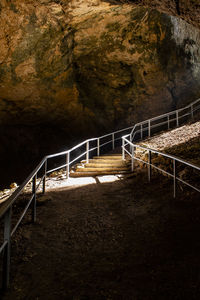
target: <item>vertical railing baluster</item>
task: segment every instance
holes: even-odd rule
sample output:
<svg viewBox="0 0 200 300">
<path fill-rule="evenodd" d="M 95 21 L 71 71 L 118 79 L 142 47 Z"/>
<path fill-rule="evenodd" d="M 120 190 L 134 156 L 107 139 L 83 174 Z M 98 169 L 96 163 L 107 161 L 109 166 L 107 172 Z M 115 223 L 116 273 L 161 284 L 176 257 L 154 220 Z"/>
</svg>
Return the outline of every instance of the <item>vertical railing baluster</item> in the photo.
<svg viewBox="0 0 200 300">
<path fill-rule="evenodd" d="M 152 171 L 151 164 L 151 152 L 149 149 L 148 154 L 148 180 L 150 183 L 151 179 L 151 169 Z"/>
<path fill-rule="evenodd" d="M 141 138 L 142 141 L 143 139 L 143 124 L 141 124 L 140 132 Z"/>
<path fill-rule="evenodd" d="M 42 193 L 45 194 L 46 190 L 46 181 L 47 167 L 47 160 L 46 158 L 44 165 L 44 171 L 43 186 Z"/>
<path fill-rule="evenodd" d="M 66 157 L 66 178 L 69 179 L 69 166 L 70 156 L 70 152 L 67 152 Z"/>
<path fill-rule="evenodd" d="M 151 137 L 151 120 L 148 120 L 148 136 Z"/>
<path fill-rule="evenodd" d="M 125 142 L 123 136 L 122 139 L 122 160 L 125 160 Z"/>
<path fill-rule="evenodd" d="M 33 197 L 32 204 L 32 222 L 35 222 L 36 220 L 36 187 L 37 175 L 35 175 L 32 180 L 32 193 Z"/>
<path fill-rule="evenodd" d="M 177 109 L 176 114 L 176 126 L 179 127 L 179 111 Z"/>
<path fill-rule="evenodd" d="M 101 155 L 100 154 L 100 138 L 97 138 L 97 156 Z"/>
<path fill-rule="evenodd" d="M 10 260 L 11 242 L 11 219 L 12 207 L 10 207 L 6 213 L 4 219 L 4 242 L 7 242 L 7 244 L 4 249 L 3 256 L 3 264 L 2 281 L 2 287 L 4 291 L 8 288 L 10 279 Z"/>
<path fill-rule="evenodd" d="M 167 115 L 167 119 L 168 127 L 168 131 L 170 128 L 170 122 L 169 115 Z"/>
<path fill-rule="evenodd" d="M 112 148 L 114 151 L 115 147 L 115 136 L 113 132 L 112 134 Z"/>
<path fill-rule="evenodd" d="M 173 196 L 175 199 L 176 195 L 176 162 L 174 158 L 173 163 L 173 175 L 174 183 Z"/>
<path fill-rule="evenodd" d="M 134 149 L 135 151 L 135 146 L 131 145 L 132 147 L 132 155 L 131 166 L 131 170 L 133 173 L 134 169 L 134 159 L 135 153 Z"/>
<path fill-rule="evenodd" d="M 86 163 L 90 162 L 89 161 L 89 141 L 87 141 L 86 146 Z"/>
</svg>

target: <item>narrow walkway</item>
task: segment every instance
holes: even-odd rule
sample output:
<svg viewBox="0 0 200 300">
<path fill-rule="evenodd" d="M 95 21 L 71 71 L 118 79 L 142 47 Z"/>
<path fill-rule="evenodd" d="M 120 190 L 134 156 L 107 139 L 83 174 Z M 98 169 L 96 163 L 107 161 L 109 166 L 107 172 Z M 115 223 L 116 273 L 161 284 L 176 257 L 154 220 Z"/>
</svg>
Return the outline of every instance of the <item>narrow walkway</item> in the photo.
<svg viewBox="0 0 200 300">
<path fill-rule="evenodd" d="M 24 299 L 33 300 L 92 299 L 124 299 L 128 300 L 155 299 L 199 299 L 200 291 L 199 271 L 200 245 L 199 239 L 200 219 L 198 195 L 187 192 L 181 194 L 175 201 L 172 197 L 172 191 L 167 180 L 161 181 L 157 178 L 152 181 L 152 185 L 148 184 L 146 170 L 138 176 L 110 183 L 96 183 L 85 186 L 48 193 L 49 201 L 38 207 L 37 224 L 30 224 L 28 215 L 23 224 L 17 232 L 15 236 L 12 249 L 11 288 L 2 300 Z M 158 190 L 155 193 L 155 185 Z"/>
</svg>

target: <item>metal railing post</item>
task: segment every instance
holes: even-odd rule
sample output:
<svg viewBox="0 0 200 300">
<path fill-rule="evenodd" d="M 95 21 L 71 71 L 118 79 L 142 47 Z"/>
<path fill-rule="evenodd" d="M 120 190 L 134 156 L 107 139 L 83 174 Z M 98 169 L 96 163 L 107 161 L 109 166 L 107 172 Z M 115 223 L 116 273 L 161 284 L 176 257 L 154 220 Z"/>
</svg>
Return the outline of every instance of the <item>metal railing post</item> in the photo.
<svg viewBox="0 0 200 300">
<path fill-rule="evenodd" d="M 122 139 L 122 160 L 125 160 L 125 142 L 123 136 Z"/>
<path fill-rule="evenodd" d="M 69 166 L 70 156 L 70 152 L 67 152 L 66 157 L 66 178 L 69 179 Z"/>
<path fill-rule="evenodd" d="M 131 132 L 130 135 L 130 142 L 133 142 L 133 136 L 134 132 Z"/>
<path fill-rule="evenodd" d="M 174 183 L 173 196 L 175 199 L 176 195 L 176 162 L 174 158 L 173 163 L 173 175 Z"/>
<path fill-rule="evenodd" d="M 6 213 L 4 219 L 4 242 L 7 242 L 7 244 L 4 249 L 3 256 L 3 264 L 2 281 L 2 287 L 4 291 L 8 288 L 10 279 L 10 259 L 11 241 L 11 218 L 12 208 L 10 207 Z"/>
<path fill-rule="evenodd" d="M 89 161 L 89 141 L 87 141 L 86 146 L 86 163 L 90 162 Z"/>
<path fill-rule="evenodd" d="M 179 127 L 179 114 L 177 113 L 179 113 L 177 109 L 176 114 L 176 126 Z"/>
<path fill-rule="evenodd" d="M 45 194 L 46 190 L 46 180 L 47 166 L 47 158 L 44 164 L 44 171 L 43 186 L 42 193 Z"/>
<path fill-rule="evenodd" d="M 36 220 L 36 187 L 37 175 L 35 175 L 32 180 L 32 192 L 33 196 L 32 205 L 32 222 L 35 222 Z"/>
<path fill-rule="evenodd" d="M 149 149 L 148 154 L 148 180 L 150 183 L 151 179 L 151 170 L 152 172 L 151 163 L 151 152 Z"/>
<path fill-rule="evenodd" d="M 115 147 L 115 137 L 113 132 L 112 134 L 112 148 L 114 151 Z"/>
<path fill-rule="evenodd" d="M 170 124 L 169 115 L 167 115 L 167 118 L 168 130 L 170 129 Z"/>
<path fill-rule="evenodd" d="M 151 137 L 151 120 L 148 120 L 148 136 Z"/>
<path fill-rule="evenodd" d="M 194 117 L 193 110 L 193 104 L 191 104 L 191 117 L 193 118 Z"/>
<path fill-rule="evenodd" d="M 143 139 L 143 124 L 141 124 L 140 128 L 141 126 L 140 130 L 141 140 Z"/>
<path fill-rule="evenodd" d="M 131 166 L 131 170 L 133 173 L 134 169 L 134 159 L 135 153 L 134 149 L 135 151 L 135 146 L 132 145 L 132 155 Z"/>
<path fill-rule="evenodd" d="M 97 156 L 101 155 L 100 154 L 100 139 L 98 137 L 97 142 Z"/>
</svg>

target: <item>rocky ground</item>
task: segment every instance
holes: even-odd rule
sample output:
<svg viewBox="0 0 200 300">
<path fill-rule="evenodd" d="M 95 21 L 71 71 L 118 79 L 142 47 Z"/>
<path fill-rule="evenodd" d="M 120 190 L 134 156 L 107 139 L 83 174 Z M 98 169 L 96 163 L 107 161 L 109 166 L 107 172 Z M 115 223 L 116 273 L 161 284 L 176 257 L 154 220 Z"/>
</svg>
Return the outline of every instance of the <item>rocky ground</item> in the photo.
<svg viewBox="0 0 200 300">
<path fill-rule="evenodd" d="M 199 167 L 200 165 L 200 122 L 197 121 L 166 132 L 163 132 L 139 143 L 139 145 L 153 149 L 174 156 L 183 160 L 191 163 Z M 177 177 L 198 188 L 199 188 L 199 171 L 192 168 L 183 163 L 179 162 L 180 163 L 176 163 L 176 167 Z M 169 173 L 173 175 L 173 161 L 161 155 L 152 153 L 152 162 L 156 167 L 160 168 Z M 136 156 L 144 161 L 148 161 L 148 151 L 144 150 L 145 149 L 136 148 Z M 137 161 L 136 166 L 138 165 L 139 167 L 143 166 L 147 167 L 145 163 L 138 163 Z M 155 168 L 152 169 L 155 171 Z"/>
<path fill-rule="evenodd" d="M 198 147 L 191 145 L 198 144 L 200 141 L 200 121 L 197 121 L 197 122 L 190 124 L 185 125 L 166 132 L 162 132 L 162 133 L 155 136 L 139 143 L 141 145 L 145 145 L 145 146 L 156 150 L 163 151 L 170 154 L 173 154 L 179 157 L 186 158 L 186 157 L 194 162 L 199 160 L 199 152 L 195 153 L 188 152 L 190 147 L 194 148 L 196 147 L 198 151 L 199 151 Z M 180 153 L 179 148 L 181 148 L 182 149 L 182 154 Z M 183 152 L 185 152 L 184 156 Z"/>
<path fill-rule="evenodd" d="M 146 170 L 135 177 L 123 179 L 116 182 L 102 184 L 98 183 L 72 189 L 63 188 L 54 192 L 48 193 L 49 200 L 38 207 L 36 224 L 30 224 L 30 216 L 27 216 L 14 237 L 12 245 L 11 286 L 7 293 L 1 296 L 3 300 L 32 299 L 50 300 L 61 299 L 124 299 L 128 300 L 155 299 L 199 299 L 200 293 L 199 269 L 200 249 L 199 236 L 199 195 L 188 190 L 181 191 L 175 200 L 172 196 L 172 188 L 169 180 L 158 177 L 154 178 L 151 185 L 147 181 L 147 175 Z M 14 219 L 16 214 L 17 207 L 13 211 Z"/>
</svg>

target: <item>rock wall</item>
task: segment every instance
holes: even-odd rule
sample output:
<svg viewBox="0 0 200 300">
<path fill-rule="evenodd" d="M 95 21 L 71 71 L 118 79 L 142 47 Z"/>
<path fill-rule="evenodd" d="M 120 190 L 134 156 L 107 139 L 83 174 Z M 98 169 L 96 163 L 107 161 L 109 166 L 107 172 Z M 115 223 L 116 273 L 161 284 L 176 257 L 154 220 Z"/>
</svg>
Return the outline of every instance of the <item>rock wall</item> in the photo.
<svg viewBox="0 0 200 300">
<path fill-rule="evenodd" d="M 183 105 L 200 95 L 200 70 L 199 66 L 200 58 L 199 46 L 200 42 L 200 36 L 199 31 L 182 20 L 148 8 L 139 7 L 133 8 L 129 6 L 117 6 L 107 11 L 91 17 L 86 17 L 75 24 L 76 29 L 74 41 L 74 61 L 76 80 L 83 105 L 88 107 L 98 118 L 98 122 L 116 127 L 121 126 L 156 115 Z"/>
<path fill-rule="evenodd" d="M 200 21 L 199 17 L 200 13 L 200 4 L 199 0 L 106 0 L 110 3 L 119 5 L 117 4 L 122 3 L 120 4 L 128 3 L 130 4 L 144 6 L 156 9 L 169 15 L 174 15 L 179 17 L 183 19 L 189 23 L 194 25 L 196 27 L 200 28 Z"/>
<path fill-rule="evenodd" d="M 10 1 L 2 0 L 0 4 L 0 139 L 1 146 L 0 157 L 4 159 L 7 155 L 24 159 L 24 153 L 31 159 L 59 149 L 64 145 L 68 146 L 84 137 L 95 135 L 132 124 L 136 121 L 171 110 L 178 106 L 182 106 L 200 96 L 200 34 L 198 29 L 178 18 L 148 7 L 126 4 L 117 4 L 95 0 L 73 0 L 69 1 L 33 0 Z"/>
</svg>

